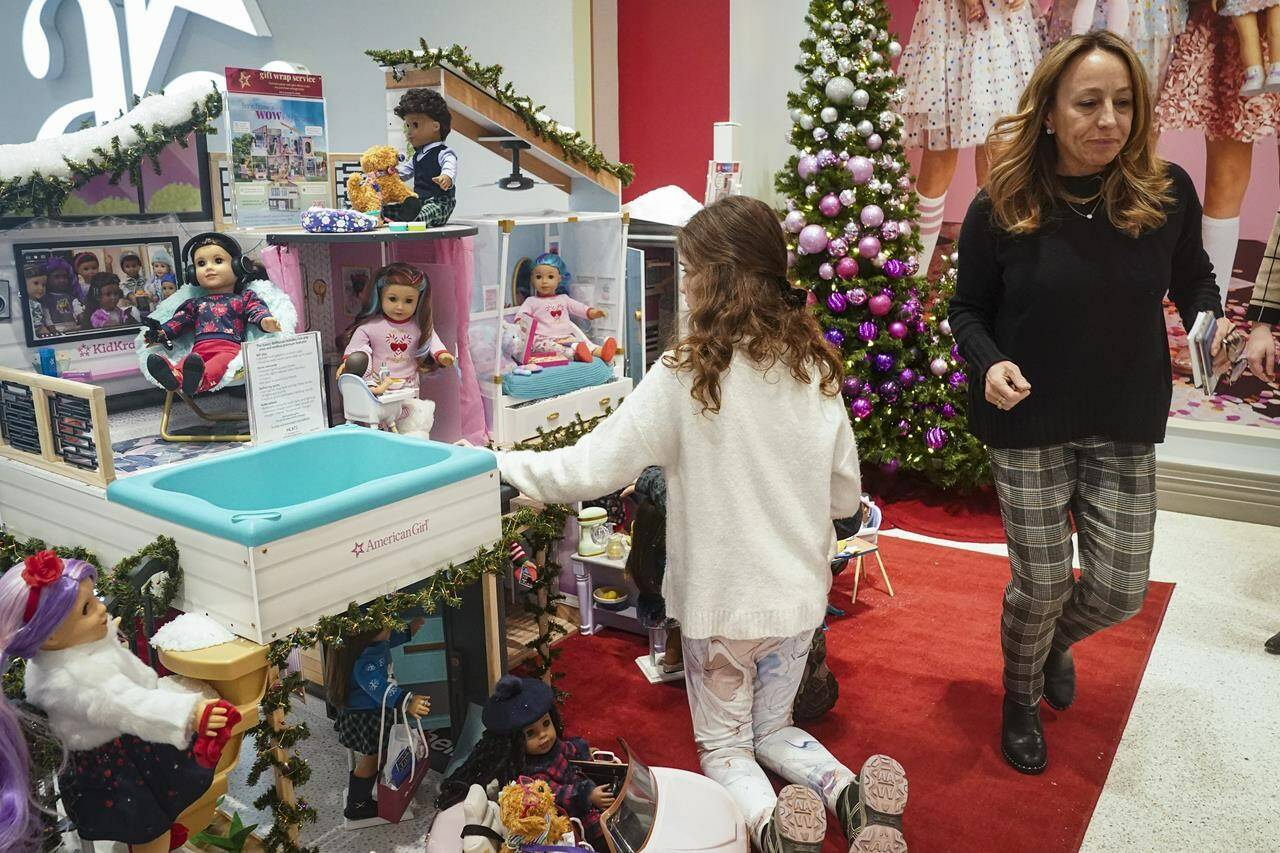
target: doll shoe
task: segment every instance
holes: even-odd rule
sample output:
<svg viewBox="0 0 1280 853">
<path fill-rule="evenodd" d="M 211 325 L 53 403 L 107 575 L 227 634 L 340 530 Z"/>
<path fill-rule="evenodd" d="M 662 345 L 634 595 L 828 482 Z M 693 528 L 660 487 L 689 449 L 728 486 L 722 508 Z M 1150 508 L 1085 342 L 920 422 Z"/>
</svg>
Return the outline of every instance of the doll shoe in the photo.
<svg viewBox="0 0 1280 853">
<path fill-rule="evenodd" d="M 199 391 L 204 378 L 205 370 L 205 363 L 201 356 L 195 353 L 190 353 L 183 359 L 182 367 L 181 392 L 188 397 L 195 396 Z"/>
<path fill-rule="evenodd" d="M 592 355 L 589 347 L 583 342 L 579 342 L 576 347 L 574 352 L 576 360 L 580 362 L 588 362 L 592 361 Z"/>
<path fill-rule="evenodd" d="M 1265 80 L 1262 66 L 1249 66 L 1245 71 L 1244 81 L 1239 91 L 1240 96 L 1248 98 L 1262 94 L 1265 87 Z"/>
<path fill-rule="evenodd" d="M 156 353 L 152 353 L 148 356 L 146 364 L 148 372 L 155 381 L 163 388 L 168 391 L 177 391 L 179 386 L 173 367 L 164 357 Z"/>
<path fill-rule="evenodd" d="M 1280 63 L 1272 63 L 1266 77 L 1262 90 L 1264 94 L 1269 93 L 1280 92 Z"/>
<path fill-rule="evenodd" d="M 599 357 L 606 363 L 611 363 L 617 351 L 618 347 L 616 340 L 612 337 L 607 337 L 600 349 L 600 353 Z"/>
</svg>

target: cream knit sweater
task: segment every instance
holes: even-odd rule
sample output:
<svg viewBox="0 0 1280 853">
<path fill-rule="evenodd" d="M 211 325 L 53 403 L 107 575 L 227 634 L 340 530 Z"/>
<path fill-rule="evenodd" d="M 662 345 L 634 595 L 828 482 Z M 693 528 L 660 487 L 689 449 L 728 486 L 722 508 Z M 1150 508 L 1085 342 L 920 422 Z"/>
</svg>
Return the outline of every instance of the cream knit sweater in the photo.
<svg viewBox="0 0 1280 853">
<path fill-rule="evenodd" d="M 662 466 L 668 482 L 667 567 L 663 588 L 668 615 L 680 621 L 684 635 L 692 639 L 788 637 L 818 627 L 824 616 L 832 577 L 828 566 L 834 543 L 832 519 L 852 516 L 860 500 L 859 466 L 852 430 L 840 398 L 823 395 L 816 374 L 809 385 L 798 383 L 782 365 L 764 373 L 739 353 L 721 379 L 722 405 L 719 414 L 704 414 L 690 393 L 691 376 L 656 363 L 621 406 L 575 446 L 551 452 L 511 452 L 500 457 L 503 478 L 532 498 L 551 503 L 586 500 L 610 493 L 632 482 L 648 464 Z"/>
</svg>

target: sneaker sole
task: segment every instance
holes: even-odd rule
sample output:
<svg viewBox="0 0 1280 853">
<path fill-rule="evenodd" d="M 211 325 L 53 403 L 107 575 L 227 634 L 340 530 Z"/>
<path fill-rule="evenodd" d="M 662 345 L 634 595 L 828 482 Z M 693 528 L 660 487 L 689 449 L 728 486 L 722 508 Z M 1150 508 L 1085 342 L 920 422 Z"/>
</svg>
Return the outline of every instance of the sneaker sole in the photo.
<svg viewBox="0 0 1280 853">
<path fill-rule="evenodd" d="M 863 829 L 849 847 L 849 853 L 907 853 L 908 848 L 904 838 L 899 830 L 889 827 L 874 825 Z"/>
<path fill-rule="evenodd" d="M 774 812 L 775 825 L 782 837 L 792 843 L 817 845 L 811 849 L 818 851 L 826 836 L 826 811 L 822 800 L 813 792 L 807 788 L 796 785 L 788 785 L 780 792 Z"/>
<path fill-rule="evenodd" d="M 900 816 L 904 812 L 908 797 L 908 782 L 903 768 L 900 763 L 886 755 L 881 754 L 872 756 L 864 762 L 859 777 L 859 789 L 863 803 L 868 810 L 891 816 Z M 848 853 L 906 853 L 908 848 L 900 828 L 872 823 L 864 827 L 852 841 Z"/>
</svg>

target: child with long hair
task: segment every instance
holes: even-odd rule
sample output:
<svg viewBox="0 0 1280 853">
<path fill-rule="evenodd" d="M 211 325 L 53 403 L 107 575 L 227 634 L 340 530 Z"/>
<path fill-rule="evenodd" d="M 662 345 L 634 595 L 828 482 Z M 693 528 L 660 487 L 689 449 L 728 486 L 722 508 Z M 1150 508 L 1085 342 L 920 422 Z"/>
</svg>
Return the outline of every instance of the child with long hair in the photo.
<svg viewBox="0 0 1280 853">
<path fill-rule="evenodd" d="M 43 302 L 45 310 L 47 324 L 62 332 L 75 328 L 82 313 L 83 307 L 74 284 L 75 275 L 71 264 L 64 258 L 55 255 L 48 258 L 45 267 L 47 278 Z"/>
<path fill-rule="evenodd" d="M 92 564 L 45 551 L 27 558 L 0 577 L 0 672 L 16 659 L 27 659 L 24 687 L 27 701 L 47 713 L 49 728 L 68 751 L 58 778 L 63 804 L 81 839 L 125 842 L 133 853 L 161 853 L 182 844 L 187 830 L 173 821 L 208 789 L 221 749 L 217 732 L 240 719 L 233 706 L 185 684 L 159 677 L 123 645 L 94 591 L 97 571 Z M 0 851 L 25 851 L 39 849 L 40 807 L 31 799 L 28 754 L 18 710 L 0 696 Z"/>
<path fill-rule="evenodd" d="M 344 815 L 349 821 L 376 819 L 378 811 L 373 789 L 379 769 L 378 754 L 384 752 L 390 735 L 395 711 L 408 696 L 407 712 L 415 718 L 429 713 L 430 701 L 427 697 L 410 694 L 395 683 L 390 674 L 391 648 L 407 643 L 422 624 L 421 618 L 412 622 L 408 631 L 369 631 L 346 638 L 342 645 L 325 648 L 325 680 L 327 701 L 338 711 L 335 727 L 340 743 L 358 755 L 354 770 L 350 773 Z"/>
<path fill-rule="evenodd" d="M 727 788 L 746 815 L 754 843 L 765 853 L 818 849 L 826 831 L 825 807 L 836 815 L 854 851 L 906 850 L 900 827 L 908 787 L 900 764 L 885 756 L 872 756 L 857 777 L 807 733 L 792 726 L 792 708 L 814 632 L 826 614 L 835 538 L 831 520 L 854 515 L 861 501 L 858 459 L 849 417 L 840 399 L 841 361 L 805 307 L 807 295 L 786 280 L 786 247 L 778 218 L 764 202 L 738 195 L 717 202 L 694 216 L 676 237 L 689 312 L 687 335 L 650 370 L 617 410 L 572 447 L 549 452 L 514 452 L 499 458 L 503 478 L 541 502 L 572 502 L 610 493 L 630 483 L 649 465 L 661 465 L 668 481 L 667 568 L 662 586 L 668 614 L 682 625 L 688 696 L 703 772 Z M 759 762 L 792 783 L 778 797 Z"/>
</svg>

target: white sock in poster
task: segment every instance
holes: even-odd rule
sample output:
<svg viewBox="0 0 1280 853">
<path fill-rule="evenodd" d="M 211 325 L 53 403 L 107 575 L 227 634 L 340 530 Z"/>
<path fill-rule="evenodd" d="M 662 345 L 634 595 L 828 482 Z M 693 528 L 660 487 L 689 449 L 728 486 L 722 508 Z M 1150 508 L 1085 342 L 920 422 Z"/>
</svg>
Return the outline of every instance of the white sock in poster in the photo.
<svg viewBox="0 0 1280 853">
<path fill-rule="evenodd" d="M 929 264 L 936 246 L 942 225 L 945 207 L 946 192 L 934 199 L 921 194 L 918 196 L 919 228 L 919 235 L 922 246 L 919 262 L 921 272 L 927 274 Z"/>
<path fill-rule="evenodd" d="M 1071 33 L 1075 35 L 1087 33 L 1092 31 L 1097 4 L 1096 0 L 1077 0 L 1072 19 Z"/>
<path fill-rule="evenodd" d="M 1202 239 L 1204 247 L 1213 265 L 1220 294 L 1221 303 L 1225 307 L 1240 231 L 1240 218 L 1220 219 L 1204 216 L 1202 220 Z"/>
</svg>

